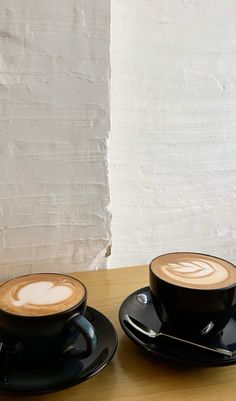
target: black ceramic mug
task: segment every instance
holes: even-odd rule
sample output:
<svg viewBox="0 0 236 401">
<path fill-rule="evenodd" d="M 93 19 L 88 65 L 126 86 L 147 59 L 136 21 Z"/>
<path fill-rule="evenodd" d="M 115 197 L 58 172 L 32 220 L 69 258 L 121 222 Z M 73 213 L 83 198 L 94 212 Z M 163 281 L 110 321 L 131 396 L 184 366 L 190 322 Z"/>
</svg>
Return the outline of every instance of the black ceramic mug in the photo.
<svg viewBox="0 0 236 401">
<path fill-rule="evenodd" d="M 96 349 L 97 339 L 94 327 L 84 316 L 86 308 L 87 296 L 87 291 L 83 283 L 76 279 L 66 275 L 50 273 L 41 273 L 23 276 L 10 280 L 0 286 L 0 332 L 1 348 L 7 354 L 14 354 L 14 358 L 25 364 L 46 362 L 54 360 L 66 353 L 70 353 L 79 358 L 86 358 Z M 78 349 L 78 344 L 83 344 L 83 349 Z M 78 342 L 78 338 L 84 339 Z"/>
<path fill-rule="evenodd" d="M 220 334 L 234 314 L 236 306 L 236 267 L 228 261 L 212 256 L 203 254 L 186 252 L 177 252 L 168 254 L 162 255 L 152 260 L 149 266 L 150 280 L 150 289 L 154 307 L 158 316 L 162 323 L 162 330 L 164 330 L 186 338 L 195 339 L 199 341 L 207 341 Z"/>
</svg>

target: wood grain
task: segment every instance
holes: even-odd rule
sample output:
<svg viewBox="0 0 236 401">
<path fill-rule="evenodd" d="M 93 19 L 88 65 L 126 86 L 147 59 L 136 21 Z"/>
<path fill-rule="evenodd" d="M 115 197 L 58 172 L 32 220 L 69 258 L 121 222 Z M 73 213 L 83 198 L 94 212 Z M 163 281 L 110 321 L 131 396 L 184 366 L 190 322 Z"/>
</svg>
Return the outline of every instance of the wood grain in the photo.
<svg viewBox="0 0 236 401">
<path fill-rule="evenodd" d="M 130 341 L 120 327 L 118 320 L 119 307 L 124 298 L 133 291 L 148 284 L 148 271 L 147 266 L 138 266 L 119 269 L 77 273 L 72 275 L 83 280 L 88 289 L 88 303 L 102 312 L 112 321 L 118 332 L 119 342 L 117 353 L 109 365 L 97 375 L 87 381 L 60 392 L 30 397 L 29 399 L 35 401 L 86 401 L 102 401 L 106 400 L 113 401 L 161 401 L 181 401 L 185 399 L 189 401 L 201 400 L 214 401 L 231 401 L 235 399 L 236 389 L 236 366 L 212 367 L 184 367 L 154 359 L 146 352 Z M 25 401 L 27 397 L 0 394 L 0 401 Z"/>
</svg>

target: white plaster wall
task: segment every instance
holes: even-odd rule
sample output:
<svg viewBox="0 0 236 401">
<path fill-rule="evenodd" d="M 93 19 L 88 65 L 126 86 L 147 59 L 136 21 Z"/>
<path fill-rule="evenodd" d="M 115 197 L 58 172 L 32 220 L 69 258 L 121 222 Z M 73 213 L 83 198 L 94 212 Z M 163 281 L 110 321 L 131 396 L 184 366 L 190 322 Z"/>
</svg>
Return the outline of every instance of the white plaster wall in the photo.
<svg viewBox="0 0 236 401">
<path fill-rule="evenodd" d="M 109 251 L 110 235 L 109 193 L 107 173 L 107 141 L 109 126 L 109 84 L 110 4 L 109 0 L 0 0 L 0 234 L 0 278 L 4 279 L 33 271 L 72 271 L 104 268 L 106 264 L 105 254 Z"/>
<path fill-rule="evenodd" d="M 232 0 L 147 0 L 113 0 L 112 5 L 111 44 L 112 92 L 111 104 L 112 116 L 112 130 L 110 142 L 110 175 L 113 247 L 109 263 L 110 267 L 147 263 L 155 256 L 164 252 L 185 250 L 211 253 L 236 262 L 236 51 L 236 3 Z"/>
</svg>

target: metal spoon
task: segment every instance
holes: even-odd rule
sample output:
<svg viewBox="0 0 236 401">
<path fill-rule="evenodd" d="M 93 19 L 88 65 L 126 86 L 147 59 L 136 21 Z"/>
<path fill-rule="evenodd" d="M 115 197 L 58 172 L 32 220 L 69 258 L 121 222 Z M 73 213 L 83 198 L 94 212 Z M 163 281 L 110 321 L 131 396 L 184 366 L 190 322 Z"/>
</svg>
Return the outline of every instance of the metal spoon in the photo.
<svg viewBox="0 0 236 401">
<path fill-rule="evenodd" d="M 161 332 L 156 332 L 139 321 L 127 314 L 125 316 L 125 320 L 135 329 L 141 333 L 149 337 L 150 338 L 154 339 L 160 336 L 167 337 L 177 341 L 181 342 L 200 348 L 216 353 L 229 357 L 232 357 L 233 353 L 229 350 L 221 348 L 215 347 L 210 347 L 197 343 L 177 337 Z"/>
</svg>

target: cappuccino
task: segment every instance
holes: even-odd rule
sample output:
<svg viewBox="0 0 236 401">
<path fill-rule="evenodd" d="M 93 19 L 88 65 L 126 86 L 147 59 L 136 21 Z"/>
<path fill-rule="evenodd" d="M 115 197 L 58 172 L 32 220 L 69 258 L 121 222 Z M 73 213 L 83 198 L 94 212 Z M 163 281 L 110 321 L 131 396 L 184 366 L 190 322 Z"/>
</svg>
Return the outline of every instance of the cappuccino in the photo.
<svg viewBox="0 0 236 401">
<path fill-rule="evenodd" d="M 201 289 L 216 289 L 229 287 L 236 284 L 236 267 L 231 263 L 221 259 L 206 255 L 186 252 L 187 253 L 172 253 L 159 256 L 151 262 L 150 269 L 155 275 L 164 281 L 183 287 Z"/>
<path fill-rule="evenodd" d="M 73 307 L 81 302 L 85 296 L 85 288 L 82 283 L 72 277 L 60 274 L 41 273 L 35 274 L 23 276 L 11 280 L 0 286 L 0 309 L 12 314 L 24 316 L 42 316 L 49 315 L 65 311 Z"/>
</svg>

